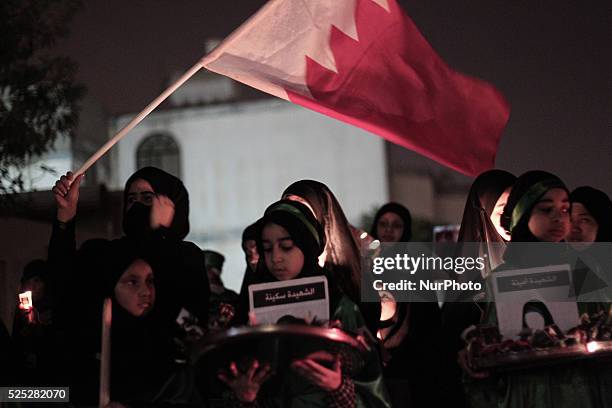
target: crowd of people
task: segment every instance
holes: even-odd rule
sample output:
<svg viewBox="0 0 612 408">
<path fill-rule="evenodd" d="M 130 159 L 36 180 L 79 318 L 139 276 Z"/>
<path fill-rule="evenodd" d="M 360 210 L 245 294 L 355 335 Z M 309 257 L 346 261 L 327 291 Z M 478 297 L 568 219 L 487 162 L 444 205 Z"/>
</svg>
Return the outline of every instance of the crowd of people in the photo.
<svg viewBox="0 0 612 408">
<path fill-rule="evenodd" d="M 603 367 L 572 366 L 505 373 L 478 371 L 473 367 L 461 336 L 467 327 L 481 323 L 496 324 L 498 316 L 485 295 L 466 302 L 398 302 L 382 293 L 379 302 L 364 302 L 363 291 L 373 290 L 361 265 L 363 232 L 351 226 L 331 189 L 319 182 L 305 179 L 290 185 L 256 222 L 245 228 L 241 241 L 246 260 L 243 283 L 238 294 L 222 284 L 224 255 L 184 240 L 189 231 L 189 195 L 181 180 L 155 167 L 138 169 L 127 181 L 124 189 L 123 236 L 116 240 L 92 239 L 77 248 L 75 230 L 81 175 L 65 174 L 52 188 L 57 206 L 46 260 L 34 260 L 24 269 L 20 292 L 31 291 L 33 307 L 16 309 L 11 337 L 5 327 L 0 327 L 0 381 L 5 385 L 69 386 L 71 403 L 76 406 L 98 405 L 101 355 L 101 318 L 104 298 L 112 299 L 110 406 L 206 406 L 221 401 L 221 406 L 296 407 L 493 407 L 575 406 L 612 407 L 612 371 Z M 612 203 L 606 193 L 591 187 L 580 187 L 571 192 L 557 176 L 543 171 L 530 171 L 518 177 L 505 171 L 491 170 L 476 177 L 468 196 L 459 233 L 459 242 L 481 243 L 478 254 L 487 253 L 485 269 L 465 278 L 485 282 L 498 271 L 521 267 L 527 261 L 514 242 L 567 242 L 580 251 L 588 251 L 590 242 L 612 242 Z M 364 344 L 362 371 L 349 377 L 339 356 L 323 351 L 290 362 L 291 371 L 277 382 L 273 391 L 264 388 L 275 374 L 269 362 L 252 359 L 246 366 L 230 360 L 216 373 L 223 390 L 203 390 L 192 381 L 186 348 L 194 334 L 176 319 L 181 316 L 203 336 L 250 324 L 248 285 L 324 275 L 329 285 L 329 323 L 354 336 Z M 409 210 L 399 203 L 387 203 L 377 211 L 368 236 L 383 243 L 409 242 L 412 238 L 412 218 Z M 586 305 L 610 311 L 610 302 Z"/>
</svg>

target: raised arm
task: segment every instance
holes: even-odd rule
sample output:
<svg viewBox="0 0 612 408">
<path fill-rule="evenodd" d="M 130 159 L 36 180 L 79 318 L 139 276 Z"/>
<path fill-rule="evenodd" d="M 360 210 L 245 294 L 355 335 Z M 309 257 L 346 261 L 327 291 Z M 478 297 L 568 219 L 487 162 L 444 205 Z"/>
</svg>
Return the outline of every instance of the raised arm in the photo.
<svg viewBox="0 0 612 408">
<path fill-rule="evenodd" d="M 83 175 L 75 176 L 69 172 L 57 180 L 52 190 L 54 194 L 57 210 L 57 214 L 53 224 L 53 228 L 48 251 L 48 260 L 53 264 L 61 264 L 72 259 L 76 250 L 75 227 L 75 220 L 79 195 L 79 190 Z"/>
</svg>

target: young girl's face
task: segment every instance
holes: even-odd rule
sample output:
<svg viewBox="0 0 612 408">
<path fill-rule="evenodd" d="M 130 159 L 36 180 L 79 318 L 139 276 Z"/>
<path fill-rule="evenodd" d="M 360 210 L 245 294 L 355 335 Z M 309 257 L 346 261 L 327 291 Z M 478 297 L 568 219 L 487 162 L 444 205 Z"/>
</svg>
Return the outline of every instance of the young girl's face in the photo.
<svg viewBox="0 0 612 408">
<path fill-rule="evenodd" d="M 508 188 L 500 195 L 497 201 L 491 214 L 490 219 L 499 235 L 506 241 L 510 241 L 510 235 L 501 225 L 500 219 L 502 214 L 511 190 L 511 188 Z"/>
<path fill-rule="evenodd" d="M 570 233 L 567 240 L 573 243 L 591 243 L 596 241 L 598 230 L 598 224 L 594 217 L 589 212 L 584 205 L 578 202 L 576 202 L 571 205 L 571 226 Z M 589 246 L 587 245 L 582 245 L 578 248 Z"/>
<path fill-rule="evenodd" d="M 136 259 L 126 270 L 121 276 L 114 289 L 114 294 L 118 304 L 131 314 L 137 317 L 143 316 L 151 310 L 155 302 L 155 290 L 153 272 L 150 266 L 144 261 L 140 259 Z"/>
<path fill-rule="evenodd" d="M 303 253 L 294 243 L 286 229 L 279 225 L 271 223 L 263 227 L 262 236 L 262 240 L 265 264 L 273 276 L 280 281 L 294 279 L 299 275 L 304 265 L 304 257 Z"/>
<path fill-rule="evenodd" d="M 539 240 L 545 242 L 558 242 L 563 240 L 569 232 L 570 226 L 570 217 L 569 213 L 570 205 L 567 192 L 563 189 L 555 188 L 548 191 L 535 205 L 531 213 L 528 224 L 529 229 L 534 236 Z"/>
<path fill-rule="evenodd" d="M 404 228 L 404 222 L 402 218 L 397 214 L 393 212 L 387 212 L 382 215 L 378 220 L 376 227 L 376 231 L 380 241 L 383 242 L 399 242 L 403 234 Z"/>
</svg>

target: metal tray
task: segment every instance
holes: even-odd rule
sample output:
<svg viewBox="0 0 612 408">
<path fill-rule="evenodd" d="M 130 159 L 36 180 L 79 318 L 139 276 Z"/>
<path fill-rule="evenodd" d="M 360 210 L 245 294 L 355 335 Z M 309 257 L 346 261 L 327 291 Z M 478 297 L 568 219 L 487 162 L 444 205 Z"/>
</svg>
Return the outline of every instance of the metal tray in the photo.
<svg viewBox="0 0 612 408">
<path fill-rule="evenodd" d="M 302 358 L 313 352 L 324 350 L 340 356 L 343 373 L 352 378 L 361 373 L 364 367 L 366 349 L 355 337 L 339 329 L 287 324 L 289 325 L 263 325 L 251 327 L 232 328 L 226 331 L 213 334 L 192 345 L 188 353 L 190 362 L 194 366 L 199 384 L 210 389 L 224 388 L 216 377 L 220 369 L 227 369 L 233 360 L 244 371 L 253 359 L 257 359 L 260 363 L 267 362 L 275 373 L 268 383 L 273 384 L 282 381 L 282 377 L 290 373 L 290 365 L 293 360 Z"/>
<path fill-rule="evenodd" d="M 589 343 L 565 347 L 555 347 L 517 352 L 509 352 L 483 357 L 473 358 L 473 368 L 480 370 L 492 370 L 501 371 L 520 370 L 532 368 L 542 368 L 559 365 L 570 364 L 580 361 L 594 360 L 597 361 L 612 361 L 612 341 L 594 341 Z"/>
</svg>

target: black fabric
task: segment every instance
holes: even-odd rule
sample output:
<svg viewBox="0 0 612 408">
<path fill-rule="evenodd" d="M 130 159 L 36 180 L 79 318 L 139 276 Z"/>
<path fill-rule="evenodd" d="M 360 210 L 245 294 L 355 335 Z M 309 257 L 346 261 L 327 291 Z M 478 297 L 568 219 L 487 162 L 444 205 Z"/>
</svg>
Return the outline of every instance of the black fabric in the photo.
<svg viewBox="0 0 612 408">
<path fill-rule="evenodd" d="M 506 230 L 511 232 L 511 241 L 516 242 L 538 242 L 537 238 L 531 233 L 528 227 L 529 218 L 535 202 L 530 207 L 525 210 L 516 226 L 511 231 L 511 221 L 513 212 L 516 206 L 524 195 L 528 192 L 531 187 L 538 183 L 547 182 L 553 188 L 561 188 L 565 190 L 569 193 L 569 191 L 563 182 L 556 176 L 550 173 L 543 171 L 536 170 L 524 173 L 518 178 L 513 186 L 503 213 L 501 217 L 501 224 Z"/>
<path fill-rule="evenodd" d="M 111 399 L 118 401 L 149 401 L 153 399 L 165 381 L 172 375 L 174 368 L 174 358 L 176 353 L 173 341 L 173 333 L 169 326 L 159 319 L 159 315 L 155 313 L 155 306 L 150 315 L 135 318 L 114 302 L 113 307 L 113 321 L 111 341 Z"/>
<path fill-rule="evenodd" d="M 141 240 L 146 238 L 151 233 L 150 222 L 151 207 L 139 202 L 134 202 L 130 208 L 124 214 L 123 225 L 124 233 L 132 238 Z"/>
<path fill-rule="evenodd" d="M 498 232 L 491 219 L 497 201 L 505 190 L 513 186 L 517 179 L 514 175 L 506 171 L 495 169 L 480 174 L 474 181 L 468 194 L 458 237 L 457 256 L 476 258 L 481 257 L 486 258 L 484 271 L 473 270 L 458 277 L 459 282 L 483 282 L 482 278 L 488 276 L 493 269 L 502 263 L 506 245 L 506 241 Z M 477 246 L 472 243 L 480 243 L 483 245 Z"/>
<path fill-rule="evenodd" d="M 246 265 L 240 290 L 239 295 L 242 297 L 248 290 L 248 286 L 254 282 L 255 278 L 255 272 L 251 267 L 249 263 L 249 257 L 247 252 L 245 248 L 245 242 L 249 240 L 256 240 L 257 232 L 257 227 L 255 222 L 244 229 L 242 236 L 242 248 L 245 254 L 245 263 Z"/>
<path fill-rule="evenodd" d="M 101 291 L 95 295 L 100 299 L 114 296 L 114 289 L 121 276 L 136 259 L 142 259 L 149 264 L 151 264 L 152 255 L 148 253 L 143 246 L 138 245 L 136 241 L 127 239 L 111 241 L 105 246 L 106 255 L 102 260 L 102 264 L 99 272 L 100 274 L 99 280 L 100 284 L 95 286 Z"/>
<path fill-rule="evenodd" d="M 215 251 L 209 250 L 204 250 L 203 253 L 204 253 L 205 265 L 207 267 L 212 267 L 217 268 L 220 272 L 222 269 L 225 261 L 225 257 L 221 254 Z"/>
<path fill-rule="evenodd" d="M 458 239 L 458 248 L 459 256 L 469 257 L 473 258 L 487 254 L 485 275 L 489 274 L 495 267 L 503 262 L 503 254 L 505 247 L 505 241 L 498 233 L 490 218 L 498 199 L 508 187 L 512 187 L 516 180 L 515 176 L 508 172 L 495 169 L 480 174 L 473 182 L 466 201 Z M 484 305 L 480 306 L 471 299 L 461 299 L 461 302 L 448 302 L 443 305 L 442 312 L 442 332 L 443 346 L 447 368 L 444 372 L 444 388 L 448 390 L 444 399 L 458 407 L 467 407 L 467 402 L 462 383 L 462 370 L 457 362 L 457 353 L 466 345 L 461 338 L 463 330 L 473 324 L 478 324 L 482 317 L 481 309 Z M 460 278 L 484 284 L 480 271 L 476 270 L 473 274 L 465 274 Z M 461 246 L 462 242 L 471 243 L 482 243 L 479 249 L 472 253 L 473 245 Z"/>
<path fill-rule="evenodd" d="M 391 357 L 383 369 L 384 379 L 392 379 L 391 383 L 395 384 L 399 381 L 405 388 L 390 387 L 389 391 L 392 399 L 397 401 L 402 393 L 408 392 L 409 400 L 403 402 L 408 406 L 439 406 L 440 397 L 439 392 L 442 382 L 442 371 L 439 367 L 447 367 L 442 358 L 440 316 L 440 310 L 436 302 L 414 302 L 409 304 L 398 304 L 399 309 L 405 308 L 405 312 L 408 320 L 408 332 L 406 336 L 398 347 L 386 350 Z"/>
<path fill-rule="evenodd" d="M 312 209 L 316 218 L 325 232 L 326 244 L 325 249 L 326 253 L 325 268 L 331 272 L 341 289 L 353 302 L 357 304 L 366 322 L 368 328 L 372 333 L 376 333 L 381 310 L 380 302 L 361 302 L 361 261 L 359 248 L 352 234 L 346 217 L 338 201 L 332 192 L 325 184 L 312 180 L 300 180 L 290 185 L 283 193 L 283 199 L 290 195 L 295 195 L 306 201 Z M 371 290 L 369 286 L 363 290 Z"/>
<path fill-rule="evenodd" d="M 21 279 L 21 284 L 23 284 L 28 280 L 34 277 L 40 277 L 45 283 L 48 278 L 49 270 L 47 262 L 41 259 L 37 259 L 30 262 L 25 266 Z"/>
<path fill-rule="evenodd" d="M 544 322 L 544 326 L 555 324 L 553 317 L 549 310 L 543 302 L 538 300 L 535 300 L 527 302 L 523 305 L 522 318 L 522 328 L 524 329 L 529 327 L 526 320 L 527 313 L 537 313 L 543 318 Z"/>
<path fill-rule="evenodd" d="M 510 173 L 505 171 L 496 169 L 485 172 L 478 176 L 474 181 L 470 189 L 464 210 L 458 240 L 460 242 L 503 242 L 503 238 L 498 234 L 490 219 L 497 201 L 502 194 L 507 188 L 512 187 L 517 178 Z"/>
<path fill-rule="evenodd" d="M 353 302 L 359 303 L 361 282 L 360 253 L 357 245 L 351 233 L 347 219 L 338 201 L 332 192 L 325 184 L 312 180 L 300 180 L 290 185 L 283 193 L 283 198 L 292 195 L 298 196 L 307 202 L 313 210 L 314 214 L 324 231 L 327 243 L 325 248 L 327 255 L 325 263 L 326 267 L 335 273 L 345 292 Z"/>
<path fill-rule="evenodd" d="M 126 214 L 127 202 L 127 196 L 130 186 L 135 180 L 140 179 L 147 181 L 151 186 L 156 194 L 164 195 L 171 199 L 175 207 L 175 214 L 171 226 L 168 228 L 174 238 L 180 240 L 184 239 L 189 232 L 189 204 L 188 193 L 181 180 L 174 176 L 160 169 L 153 167 L 145 167 L 135 172 L 127 181 L 124 190 L 124 209 L 123 213 Z M 129 235 L 127 226 L 129 222 L 127 218 L 124 218 L 124 232 Z"/>
<path fill-rule="evenodd" d="M 391 212 L 398 215 L 402 219 L 404 223 L 404 228 L 399 242 L 407 242 L 411 240 L 412 236 L 412 219 L 410 211 L 402 205 L 394 202 L 390 202 L 382 206 L 377 212 L 374 218 L 370 231 L 370 235 L 374 237 L 375 239 L 379 239 L 377 232 L 377 225 L 380 218 L 385 214 Z"/>
<path fill-rule="evenodd" d="M 506 241 L 499 234 L 490 218 L 498 200 L 505 190 L 513 186 L 516 180 L 515 176 L 506 171 L 494 169 L 480 174 L 474 181 L 468 194 L 458 237 L 457 256 L 477 258 L 486 255 L 484 275 L 487 276 L 495 267 L 503 262 L 503 256 Z M 465 273 L 460 277 L 460 281 L 467 281 L 482 282 L 481 272 L 476 270 L 471 273 Z M 479 247 L 471 243 L 483 243 Z M 457 306 L 453 304 L 446 304 L 445 308 L 449 306 Z M 469 325 L 467 323 L 461 330 Z"/>
<path fill-rule="evenodd" d="M 157 239 L 150 244 L 153 258 L 161 267 L 161 272 L 156 277 L 158 298 L 158 302 L 163 305 L 162 309 L 167 315 L 167 319 L 175 320 L 182 308 L 188 310 L 199 320 L 200 326 L 207 327 L 208 307 L 210 292 L 208 278 L 205 268 L 204 254 L 200 248 L 191 242 L 183 241 L 176 243 L 161 239 Z"/>
<path fill-rule="evenodd" d="M 58 301 L 55 323 L 58 335 L 58 343 L 62 345 L 60 349 L 60 360 L 62 364 L 58 365 L 58 377 L 71 388 L 71 401 L 81 404 L 95 404 L 98 390 L 99 368 L 99 361 L 96 357 L 100 350 L 100 339 L 102 300 L 109 291 L 110 282 L 104 285 L 105 271 L 105 264 L 109 259 L 109 251 L 110 241 L 99 239 L 86 241 L 77 252 L 74 248 L 68 253 L 56 253 L 58 247 L 66 247 L 60 242 L 74 237 L 74 231 L 55 230 L 51 240 L 49 258 L 51 262 L 58 261 L 55 265 L 56 280 L 61 291 Z M 55 232 L 67 233 L 68 236 L 59 236 Z"/>
<path fill-rule="evenodd" d="M 581 203 L 596 221 L 598 225 L 598 231 L 596 239 L 597 242 L 612 242 L 612 202 L 606 193 L 589 186 L 581 186 L 572 191 L 569 196 L 571 203 Z"/>
<path fill-rule="evenodd" d="M 390 329 L 382 343 L 387 361 L 383 369 L 384 378 L 388 383 L 388 388 L 391 399 L 396 404 L 401 402 L 407 406 L 436 406 L 438 401 L 435 390 L 439 389 L 440 383 L 437 369 L 440 365 L 440 310 L 437 303 L 431 302 L 396 303 L 395 322 Z M 392 202 L 384 205 L 377 211 L 371 227 L 370 234 L 376 239 L 380 238 L 377 233 L 377 227 L 380 217 L 389 212 L 395 213 L 403 220 L 404 226 L 399 242 L 409 242 L 412 237 L 412 219 L 409 210 L 400 204 Z M 403 335 L 400 331 L 407 324 L 407 332 L 396 347 L 389 347 L 387 342 Z M 388 248 L 379 256 L 396 253 L 396 250 Z"/>
<path fill-rule="evenodd" d="M 17 370 L 16 363 L 14 360 L 15 355 L 10 335 L 2 319 L 0 319 L 0 383 L 4 386 L 9 385 L 15 385 L 15 374 Z"/>
<path fill-rule="evenodd" d="M 247 240 L 255 240 L 257 235 L 257 232 L 256 223 L 254 223 L 245 228 L 242 234 L 242 241 L 243 245 Z"/>
</svg>

